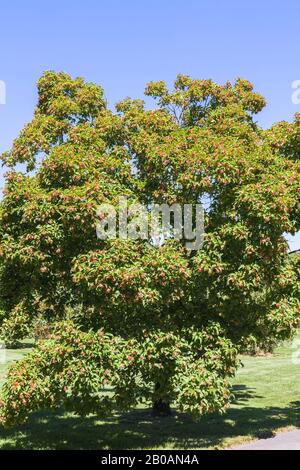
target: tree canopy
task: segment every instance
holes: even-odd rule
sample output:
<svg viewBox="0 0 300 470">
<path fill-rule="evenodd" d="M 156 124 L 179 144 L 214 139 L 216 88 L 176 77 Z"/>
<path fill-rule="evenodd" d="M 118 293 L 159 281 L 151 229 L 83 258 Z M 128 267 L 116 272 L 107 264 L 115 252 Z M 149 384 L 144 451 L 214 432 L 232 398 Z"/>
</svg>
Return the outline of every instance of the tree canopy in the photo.
<svg viewBox="0 0 300 470">
<path fill-rule="evenodd" d="M 208 412 L 225 410 L 230 398 L 230 379 L 239 364 L 238 353 L 254 342 L 263 347 L 291 336 L 299 324 L 299 259 L 289 256 L 285 233 L 295 233 L 300 229 L 299 120 L 297 115 L 293 123 L 278 123 L 265 132 L 255 123 L 255 115 L 265 107 L 265 99 L 254 91 L 251 82 L 241 79 L 220 86 L 211 80 L 196 80 L 184 75 L 178 75 L 170 92 L 163 81 L 148 83 L 145 94 L 157 102 L 152 110 L 141 100 L 127 98 L 109 110 L 101 87 L 63 73 L 48 71 L 38 81 L 38 101 L 32 121 L 24 127 L 11 150 L 2 155 L 3 163 L 9 167 L 0 213 L 0 304 L 2 332 L 7 341 L 14 341 L 30 334 L 35 324 L 42 321 L 49 326 L 49 334 L 23 359 L 11 367 L 2 392 L 1 416 L 4 423 L 9 424 L 24 420 L 30 412 L 42 408 L 64 407 L 82 414 L 93 413 L 105 414 L 128 409 L 142 403 L 171 404 L 180 410 L 198 416 Z M 148 240 L 100 240 L 96 237 L 97 207 L 104 202 L 118 207 L 120 196 L 127 196 L 130 205 L 138 201 L 149 207 L 156 203 L 203 204 L 205 208 L 205 235 L 201 250 L 187 250 L 183 242 L 171 239 L 157 247 Z M 27 170 L 20 172 L 18 164 L 26 164 Z"/>
</svg>

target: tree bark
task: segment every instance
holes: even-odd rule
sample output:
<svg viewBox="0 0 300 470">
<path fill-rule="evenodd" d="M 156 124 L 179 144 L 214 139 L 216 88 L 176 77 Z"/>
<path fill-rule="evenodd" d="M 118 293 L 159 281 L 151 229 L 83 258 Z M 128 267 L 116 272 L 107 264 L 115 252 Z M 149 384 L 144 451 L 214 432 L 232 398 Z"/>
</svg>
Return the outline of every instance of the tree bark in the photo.
<svg viewBox="0 0 300 470">
<path fill-rule="evenodd" d="M 165 403 L 161 400 L 159 400 L 153 403 L 152 414 L 155 417 L 165 417 L 170 416 L 172 415 L 170 405 L 169 403 Z"/>
<path fill-rule="evenodd" d="M 152 415 L 155 417 L 165 417 L 170 416 L 172 415 L 171 408 L 169 403 L 162 400 L 163 399 L 159 399 L 153 402 Z M 155 387 L 155 391 L 156 391 L 160 388 L 160 384 L 156 382 Z"/>
</svg>

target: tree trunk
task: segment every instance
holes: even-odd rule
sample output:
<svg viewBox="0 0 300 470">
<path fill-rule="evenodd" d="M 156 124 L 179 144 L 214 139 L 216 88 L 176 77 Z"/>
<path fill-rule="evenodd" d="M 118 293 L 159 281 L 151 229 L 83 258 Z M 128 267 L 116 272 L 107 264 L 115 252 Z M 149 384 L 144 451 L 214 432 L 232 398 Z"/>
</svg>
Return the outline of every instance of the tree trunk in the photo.
<svg viewBox="0 0 300 470">
<path fill-rule="evenodd" d="M 152 415 L 155 417 L 165 417 L 170 416 L 172 415 L 171 410 L 170 404 L 166 402 L 165 402 L 161 399 L 159 399 L 153 402 Z M 155 387 L 156 392 L 160 387 L 160 384 L 156 382 Z"/>
<path fill-rule="evenodd" d="M 169 403 L 165 403 L 161 400 L 159 400 L 153 403 L 152 414 L 155 417 L 165 417 L 170 416 L 172 415 L 170 405 Z"/>
</svg>

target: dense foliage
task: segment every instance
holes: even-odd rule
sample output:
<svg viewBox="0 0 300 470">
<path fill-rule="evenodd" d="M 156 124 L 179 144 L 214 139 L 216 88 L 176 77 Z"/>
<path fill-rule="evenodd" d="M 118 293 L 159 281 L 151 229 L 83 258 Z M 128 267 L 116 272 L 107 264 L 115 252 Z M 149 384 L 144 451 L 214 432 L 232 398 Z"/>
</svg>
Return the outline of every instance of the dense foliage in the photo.
<svg viewBox="0 0 300 470">
<path fill-rule="evenodd" d="M 300 224 L 299 206 L 300 184 L 297 138 L 299 117 L 292 124 L 280 123 L 263 132 L 252 118 L 266 103 L 247 80 L 238 79 L 234 84 L 218 85 L 210 80 L 195 80 L 179 74 L 171 93 L 164 82 L 151 82 L 146 89 L 146 95 L 154 98 L 158 106 L 149 110 L 143 101 L 127 99 L 117 104 L 115 113 L 108 109 L 101 88 L 79 78 L 74 80 L 64 73 L 46 72 L 38 83 L 39 98 L 34 117 L 14 142 L 12 150 L 2 156 L 4 163 L 10 167 L 0 211 L 0 302 L 2 335 L 10 342 L 27 336 L 40 321 L 50 325 L 50 332 L 25 359 L 12 366 L 3 390 L 1 419 L 8 424 L 24 419 L 31 410 L 64 406 L 77 412 L 105 414 L 134 407 L 139 403 L 169 404 L 198 416 L 207 412 L 224 410 L 230 397 L 228 378 L 233 375 L 238 365 L 237 353 L 251 342 L 263 347 L 291 336 L 299 323 L 299 260 L 289 255 L 284 233 L 296 233 Z M 150 207 L 155 203 L 203 203 L 206 209 L 204 246 L 198 251 L 188 251 L 182 241 L 170 240 L 158 247 L 145 240 L 100 240 L 96 238 L 97 208 L 104 201 L 118 207 L 119 197 L 126 195 L 130 204 L 139 201 Z M 16 164 L 27 164 L 27 172 L 17 171 Z"/>
</svg>

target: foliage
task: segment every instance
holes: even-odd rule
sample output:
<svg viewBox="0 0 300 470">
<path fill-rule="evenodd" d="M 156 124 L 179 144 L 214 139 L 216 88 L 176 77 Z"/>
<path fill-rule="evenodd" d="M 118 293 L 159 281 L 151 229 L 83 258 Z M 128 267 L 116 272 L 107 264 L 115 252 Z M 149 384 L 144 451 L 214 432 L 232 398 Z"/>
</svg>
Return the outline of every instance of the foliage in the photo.
<svg viewBox="0 0 300 470">
<path fill-rule="evenodd" d="M 215 413 L 203 416 L 201 420 L 195 420 L 185 413 L 176 413 L 174 417 L 152 419 L 146 403 L 128 413 L 120 413 L 104 418 L 94 415 L 84 417 L 61 409 L 56 412 L 44 410 L 33 413 L 25 424 L 11 428 L 0 426 L 0 449 L 53 449 L 195 449 L 212 449 L 236 446 L 250 440 L 273 436 L 279 432 L 299 428 L 300 418 L 299 402 L 296 397 L 300 395 L 299 365 L 290 360 L 292 356 L 300 357 L 294 342 L 284 344 L 272 356 L 256 357 L 242 356 L 243 365 L 237 372 L 236 377 L 232 379 L 232 391 L 236 397 L 232 405 L 223 416 Z M 28 345 L 22 344 L 23 348 L 7 350 L 7 362 L 11 363 L 29 352 Z M 0 382 L 5 380 L 8 364 L 0 364 Z"/>
<path fill-rule="evenodd" d="M 191 412 L 196 415 L 221 408 L 228 402 L 228 376 L 232 376 L 237 363 L 235 351 L 230 341 L 222 336 L 220 329 L 214 325 L 209 326 L 204 330 L 182 330 L 175 333 L 159 331 L 152 333 L 144 332 L 143 337 L 126 339 L 115 335 L 107 334 L 101 329 L 96 332 L 84 332 L 75 327 L 71 321 L 57 324 L 50 338 L 40 342 L 32 352 L 10 369 L 3 391 L 4 406 L 2 412 L 2 419 L 8 425 L 26 417 L 29 411 L 46 408 L 55 409 L 63 405 L 65 409 L 75 411 L 80 414 L 96 413 L 102 416 L 109 415 L 114 411 L 126 410 L 141 404 L 150 403 L 153 399 L 153 382 L 159 381 L 161 387 L 154 392 L 154 398 L 159 399 L 168 396 L 180 410 Z M 105 388 L 109 385 L 112 389 L 111 393 Z"/>
<path fill-rule="evenodd" d="M 107 108 L 102 89 L 81 79 L 72 80 L 66 73 L 46 72 L 38 83 L 39 99 L 33 121 L 27 125 L 2 160 L 10 167 L 0 212 L 0 302 L 3 334 L 9 339 L 11 335 L 21 338 L 41 318 L 56 328 L 52 336 L 39 344 L 34 352 L 12 368 L 3 392 L 2 414 L 4 422 L 12 424 L 37 408 L 65 406 L 84 414 L 95 411 L 102 413 L 132 407 L 143 400 L 168 402 L 196 416 L 207 412 L 224 410 L 229 399 L 228 379 L 238 366 L 237 353 L 251 342 L 261 346 L 290 337 L 299 323 L 299 262 L 288 255 L 285 232 L 294 233 L 299 229 L 299 161 L 292 155 L 278 150 L 278 129 L 263 132 L 254 121 L 253 115 L 262 109 L 265 102 L 248 81 L 239 79 L 233 84 L 218 85 L 210 80 L 195 80 L 179 74 L 170 93 L 163 82 L 151 82 L 145 92 L 157 101 L 157 107 L 149 110 L 141 100 L 126 99 L 116 105 L 116 113 Z M 160 247 L 145 240 L 98 240 L 95 233 L 97 207 L 104 202 L 118 208 L 119 196 L 127 196 L 129 203 L 142 202 L 150 208 L 155 203 L 204 203 L 206 208 L 205 241 L 202 250 L 190 252 L 181 241 L 170 240 Z M 16 163 L 28 163 L 27 173 L 16 171 Z M 114 388 L 111 395 L 102 390 L 104 386 Z"/>
</svg>

